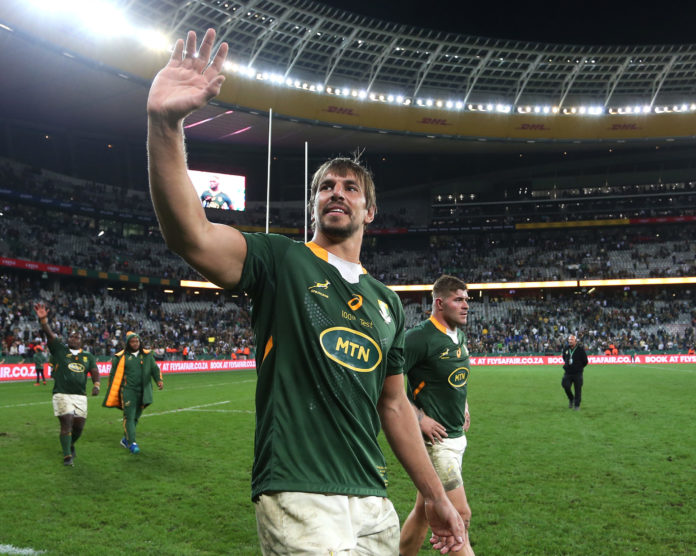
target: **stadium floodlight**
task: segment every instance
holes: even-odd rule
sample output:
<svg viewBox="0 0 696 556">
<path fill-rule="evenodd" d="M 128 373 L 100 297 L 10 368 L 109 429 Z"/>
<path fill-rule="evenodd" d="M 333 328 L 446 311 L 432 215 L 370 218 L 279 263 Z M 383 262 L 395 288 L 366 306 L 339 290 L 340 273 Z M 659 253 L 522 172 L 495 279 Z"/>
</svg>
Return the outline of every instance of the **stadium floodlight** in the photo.
<svg viewBox="0 0 696 556">
<path fill-rule="evenodd" d="M 534 109 L 534 113 L 540 113 L 542 110 L 543 109 L 539 106 L 535 106 Z"/>
<path fill-rule="evenodd" d="M 445 105 L 446 107 L 446 108 L 450 109 L 453 108 L 453 102 L 450 100 L 448 100 Z"/>
<path fill-rule="evenodd" d="M 427 107 L 432 107 L 434 102 L 433 101 L 432 99 L 427 99 L 425 103 Z"/>
<path fill-rule="evenodd" d="M 93 34 L 103 37 L 108 37 L 120 35 L 128 35 L 132 33 L 133 29 L 126 19 L 124 15 L 114 3 L 103 0 L 64 0 L 60 2 L 48 0 L 32 0 L 32 4 L 44 13 L 52 14 L 56 17 L 62 17 L 71 22 L 75 22 L 82 28 Z"/>
<path fill-rule="evenodd" d="M 442 100 L 438 100 L 435 102 L 435 106 L 439 108 L 442 108 L 443 104 L 443 102 Z"/>
<path fill-rule="evenodd" d="M 317 92 L 322 92 L 324 91 L 324 87 L 323 84 L 317 84 L 316 83 L 315 88 Z"/>
<path fill-rule="evenodd" d="M 404 97 L 401 95 L 397 95 L 396 98 L 396 102 L 400 104 L 402 104 L 404 101 Z"/>
<path fill-rule="evenodd" d="M 365 99 L 367 96 L 367 91 L 365 90 L 360 90 L 358 94 L 358 98 L 361 99 Z"/>
<path fill-rule="evenodd" d="M 156 29 L 144 29 L 137 34 L 140 42 L 147 47 L 153 50 L 162 52 L 171 50 L 172 43 L 168 36 Z"/>
<path fill-rule="evenodd" d="M 464 109 L 463 108 L 464 105 L 462 101 L 457 101 L 455 104 L 455 108 L 458 110 Z"/>
<path fill-rule="evenodd" d="M 550 108 L 549 106 L 545 106 L 542 108 L 542 112 L 545 114 L 551 113 L 550 112 Z"/>
<path fill-rule="evenodd" d="M 394 95 L 390 94 L 387 97 L 387 101 L 391 103 L 393 103 L 395 99 Z"/>
<path fill-rule="evenodd" d="M 496 111 L 502 113 L 510 113 L 511 111 L 511 105 L 497 104 L 496 107 Z"/>
</svg>

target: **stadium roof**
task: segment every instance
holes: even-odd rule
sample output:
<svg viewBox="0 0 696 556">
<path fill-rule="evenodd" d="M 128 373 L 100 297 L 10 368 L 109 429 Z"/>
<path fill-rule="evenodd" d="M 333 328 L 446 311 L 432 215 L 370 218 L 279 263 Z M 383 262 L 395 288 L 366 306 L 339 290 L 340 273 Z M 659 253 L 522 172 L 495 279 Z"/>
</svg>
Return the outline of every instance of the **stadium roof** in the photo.
<svg viewBox="0 0 696 556">
<path fill-rule="evenodd" d="M 190 28 L 200 32 L 211 26 L 218 30 L 220 39 L 229 42 L 233 59 L 261 70 L 284 73 L 322 82 L 414 96 L 421 94 L 458 96 L 469 102 L 503 102 L 514 105 L 548 103 L 560 106 L 574 101 L 605 106 L 611 104 L 668 104 L 692 98 L 696 93 L 696 45 L 587 46 L 531 42 L 479 37 L 429 29 L 367 17 L 310 0 L 251 0 L 244 2 L 229 0 L 132 0 L 126 7 L 133 19 L 149 22 L 177 37 Z"/>
<path fill-rule="evenodd" d="M 219 30 L 219 38 L 230 42 L 231 56 L 243 64 L 314 80 L 413 93 L 457 95 L 461 98 L 525 102 L 535 98 L 565 105 L 576 100 L 635 98 L 643 102 L 665 102 L 671 96 L 682 101 L 696 98 L 696 45 L 630 46 L 575 46 L 475 37 L 380 20 L 308 0 L 131 0 L 120 3 L 128 19 L 153 26 L 174 37 L 191 28 L 200 32 L 211 26 Z M 144 108 L 149 81 L 123 75 L 118 69 L 88 58 L 70 55 L 28 28 L 27 33 L 0 31 L 0 64 L 3 68 L 3 86 L 0 90 L 0 113 L 5 118 L 75 129 L 94 129 L 106 134 L 144 136 L 145 124 Z M 331 153 L 348 152 L 359 146 L 384 152 L 435 152 L 442 153 L 559 150 L 557 144 L 528 141 L 512 143 L 478 140 L 465 141 L 406 134 L 380 134 L 346 126 L 319 125 L 278 118 L 273 125 L 273 148 L 298 147 L 304 140 Z M 211 105 L 195 115 L 198 121 L 224 116 L 186 131 L 189 138 L 216 142 L 232 128 L 250 130 L 238 137 L 240 144 L 261 146 L 267 142 L 267 116 L 261 112 L 238 110 L 228 116 L 225 108 Z M 560 150 L 597 148 L 591 141 L 572 141 Z M 18 14 L 32 2 L 7 2 L 6 13 Z"/>
</svg>

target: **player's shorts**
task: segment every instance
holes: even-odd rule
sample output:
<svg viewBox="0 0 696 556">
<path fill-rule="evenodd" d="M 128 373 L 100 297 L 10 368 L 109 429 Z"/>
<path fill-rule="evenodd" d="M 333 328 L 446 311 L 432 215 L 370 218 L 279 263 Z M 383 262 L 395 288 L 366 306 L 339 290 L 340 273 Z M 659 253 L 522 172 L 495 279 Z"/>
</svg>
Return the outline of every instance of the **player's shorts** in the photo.
<svg viewBox="0 0 696 556">
<path fill-rule="evenodd" d="M 426 442 L 426 447 L 432 463 L 443 485 L 445 491 L 451 491 L 463 485 L 462 474 L 462 460 L 467 444 L 466 435 L 455 438 L 443 438 L 441 442 L 433 444 Z"/>
<path fill-rule="evenodd" d="M 87 397 L 83 395 L 67 394 L 57 393 L 53 395 L 52 403 L 53 401 L 54 416 L 59 417 L 59 416 L 71 414 L 76 417 L 86 418 L 88 409 Z"/>
<path fill-rule="evenodd" d="M 397 556 L 400 532 L 399 520 L 392 504 L 387 498 L 372 496 L 367 497 L 297 492 L 276 492 L 261 495 L 255 505 L 259 540 L 263 555 L 315 555 L 320 554 L 338 556 L 356 555 L 371 556 Z"/>
</svg>

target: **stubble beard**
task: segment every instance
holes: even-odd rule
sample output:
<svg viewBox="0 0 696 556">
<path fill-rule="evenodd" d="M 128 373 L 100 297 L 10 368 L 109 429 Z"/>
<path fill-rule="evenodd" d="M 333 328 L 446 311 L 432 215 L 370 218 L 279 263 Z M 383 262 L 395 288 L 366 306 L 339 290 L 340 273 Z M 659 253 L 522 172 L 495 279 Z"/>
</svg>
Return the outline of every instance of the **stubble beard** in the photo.
<svg viewBox="0 0 696 556">
<path fill-rule="evenodd" d="M 351 237 L 359 229 L 352 219 L 345 225 L 339 225 L 327 223 L 327 215 L 324 215 L 324 218 L 319 218 L 318 229 L 323 234 L 332 239 L 339 240 L 343 240 Z"/>
</svg>

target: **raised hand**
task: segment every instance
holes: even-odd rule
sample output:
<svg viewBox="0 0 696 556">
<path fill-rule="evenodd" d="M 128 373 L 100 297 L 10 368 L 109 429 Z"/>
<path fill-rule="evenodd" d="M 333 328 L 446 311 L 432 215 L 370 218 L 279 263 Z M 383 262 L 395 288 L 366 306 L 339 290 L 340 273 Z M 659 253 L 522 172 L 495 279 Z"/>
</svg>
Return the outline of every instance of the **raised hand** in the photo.
<svg viewBox="0 0 696 556">
<path fill-rule="evenodd" d="M 195 31 L 188 31 L 184 50 L 184 39 L 178 39 L 168 63 L 155 77 L 150 89 L 147 105 L 148 114 L 154 118 L 160 118 L 172 124 L 177 123 L 192 112 L 204 106 L 219 93 L 225 77 L 221 72 L 228 50 L 228 43 L 221 43 L 211 62 L 211 54 L 216 35 L 214 29 L 207 29 L 198 52 L 196 52 L 197 42 Z"/>
<path fill-rule="evenodd" d="M 47 317 L 48 312 L 43 302 L 38 302 L 34 304 L 34 309 L 37 316 L 39 320 L 41 320 Z"/>
</svg>

